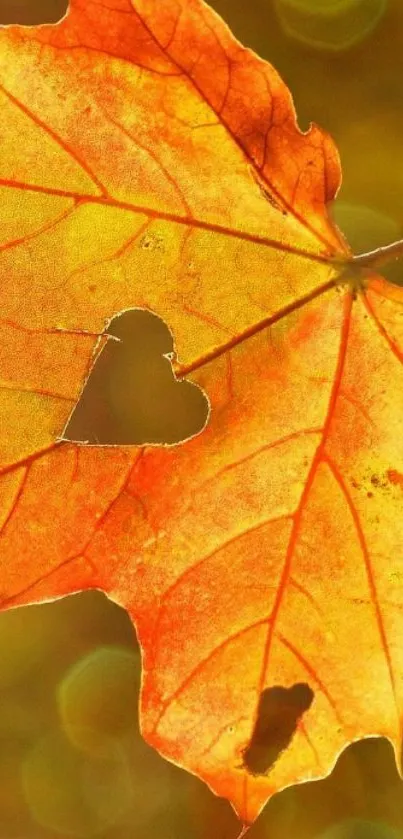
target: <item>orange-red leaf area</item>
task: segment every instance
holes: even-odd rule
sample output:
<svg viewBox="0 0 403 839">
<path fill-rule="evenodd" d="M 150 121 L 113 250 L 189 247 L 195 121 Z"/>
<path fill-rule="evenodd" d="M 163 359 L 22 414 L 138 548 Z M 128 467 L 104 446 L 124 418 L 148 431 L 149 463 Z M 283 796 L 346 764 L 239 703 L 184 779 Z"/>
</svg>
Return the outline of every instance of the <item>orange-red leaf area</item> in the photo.
<svg viewBox="0 0 403 839">
<path fill-rule="evenodd" d="M 1 595 L 3 608 L 50 599 L 86 588 L 99 587 L 128 610 L 136 627 L 143 654 L 141 725 L 145 738 L 164 755 L 202 777 L 217 794 L 228 797 L 244 822 L 252 822 L 272 793 L 298 781 L 325 776 L 349 741 L 373 734 L 386 735 L 400 751 L 402 692 L 402 590 L 399 566 L 403 540 L 401 423 L 403 418 L 402 327 L 403 293 L 379 278 L 340 274 L 350 252 L 326 213 L 340 181 L 339 159 L 331 138 L 314 125 L 305 135 L 298 130 L 290 94 L 273 68 L 237 42 L 222 21 L 201 0 L 72 0 L 69 14 L 58 26 L 4 29 L 0 34 L 0 82 L 2 141 L 0 149 L 1 391 Z M 69 444 L 59 439 L 83 386 L 106 321 L 119 311 L 136 306 L 156 311 L 174 333 L 179 367 L 208 394 L 212 412 L 205 432 L 177 446 L 89 447 Z M 288 689 L 302 682 L 315 694 L 289 745 L 266 774 L 251 774 L 242 759 L 254 730 L 262 691 L 276 685 Z"/>
</svg>

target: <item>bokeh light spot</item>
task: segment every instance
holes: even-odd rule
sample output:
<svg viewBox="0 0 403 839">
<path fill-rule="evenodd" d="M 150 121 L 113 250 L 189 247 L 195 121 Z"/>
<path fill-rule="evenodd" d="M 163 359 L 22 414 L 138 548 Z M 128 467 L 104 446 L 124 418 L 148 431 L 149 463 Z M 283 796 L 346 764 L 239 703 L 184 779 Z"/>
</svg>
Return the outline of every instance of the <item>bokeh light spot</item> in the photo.
<svg viewBox="0 0 403 839">
<path fill-rule="evenodd" d="M 36 743 L 30 751 L 22 765 L 22 784 L 26 801 L 33 819 L 41 826 L 64 835 L 86 838 L 94 836 L 118 822 L 132 805 L 133 791 L 128 763 L 123 751 L 117 744 L 110 741 L 108 754 L 91 758 L 74 748 L 61 732 L 55 730 Z"/>
<path fill-rule="evenodd" d="M 140 666 L 139 656 L 134 650 L 116 646 L 101 646 L 76 662 L 59 684 L 57 694 L 60 718 L 66 734 L 75 746 L 90 753 L 99 754 L 102 750 L 103 738 L 120 737 L 134 729 L 137 719 L 137 703 Z"/>
<path fill-rule="evenodd" d="M 337 52 L 348 48 L 362 41 L 373 31 L 380 20 L 387 6 L 387 0 L 275 0 L 275 6 L 281 25 L 288 36 L 301 42 L 310 47 Z"/>
</svg>

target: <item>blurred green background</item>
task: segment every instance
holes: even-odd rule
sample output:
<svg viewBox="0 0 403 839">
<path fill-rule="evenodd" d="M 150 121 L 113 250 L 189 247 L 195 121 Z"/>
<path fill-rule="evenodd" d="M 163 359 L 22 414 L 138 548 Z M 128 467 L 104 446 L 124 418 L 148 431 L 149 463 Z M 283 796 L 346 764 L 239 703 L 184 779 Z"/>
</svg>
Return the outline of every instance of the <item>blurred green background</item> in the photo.
<svg viewBox="0 0 403 839">
<path fill-rule="evenodd" d="M 228 803 L 214 797 L 201 782 L 161 759 L 139 737 L 136 708 L 140 676 L 140 658 L 135 636 L 127 615 L 98 592 L 88 592 L 51 604 L 14 610 L 0 615 L 0 839 L 66 839 L 72 837 L 111 839 L 228 839 L 237 835 L 237 821 Z M 403 141 L 402 75 L 403 67 L 403 1 L 395 0 L 212 0 L 211 4 L 225 18 L 240 39 L 274 64 L 292 90 L 301 127 L 306 129 L 312 119 L 332 133 L 340 150 L 345 177 L 335 209 L 336 220 L 358 253 L 403 236 L 403 166 L 401 160 Z M 249 835 L 253 839 L 403 839 L 403 783 L 398 776 L 390 743 L 373 738 L 353 744 L 342 754 L 328 780 L 292 788 L 273 798 Z M 36 23 L 57 21 L 67 8 L 64 0 L 0 0 L 0 23 Z M 397 262 L 388 269 L 389 278 L 402 283 L 403 268 Z"/>
</svg>

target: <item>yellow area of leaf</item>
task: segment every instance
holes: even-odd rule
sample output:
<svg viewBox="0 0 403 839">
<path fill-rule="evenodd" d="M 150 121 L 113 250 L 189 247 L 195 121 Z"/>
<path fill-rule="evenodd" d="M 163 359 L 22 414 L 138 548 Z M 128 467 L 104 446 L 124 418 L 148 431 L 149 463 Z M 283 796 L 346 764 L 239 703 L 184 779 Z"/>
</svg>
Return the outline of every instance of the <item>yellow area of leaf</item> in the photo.
<svg viewBox="0 0 403 839">
<path fill-rule="evenodd" d="M 400 748 L 402 593 L 396 561 L 402 552 L 401 426 L 403 411 L 401 292 L 374 278 L 355 298 L 346 284 L 339 284 L 334 257 L 346 262 L 350 253 L 325 211 L 341 180 L 337 154 L 330 138 L 315 126 L 305 135 L 298 130 L 289 92 L 272 68 L 236 42 L 223 22 L 199 0 L 72 0 L 69 16 L 59 25 L 0 32 L 0 95 L 3 119 L 0 152 L 0 315 L 1 603 L 3 607 L 57 597 L 82 588 L 99 587 L 129 610 L 143 649 L 142 729 L 147 740 L 168 757 L 201 776 L 217 793 L 228 797 L 245 823 L 254 819 L 270 795 L 292 783 L 326 775 L 347 742 L 368 734 L 385 734 Z M 107 319 L 133 305 L 152 309 L 167 322 L 175 337 L 178 360 L 210 397 L 212 418 L 204 433 L 175 448 L 88 448 L 57 442 L 91 365 L 92 354 Z M 249 776 L 241 756 L 252 734 L 261 690 L 276 684 L 286 687 L 307 681 L 315 696 L 291 743 L 266 776 Z"/>
</svg>

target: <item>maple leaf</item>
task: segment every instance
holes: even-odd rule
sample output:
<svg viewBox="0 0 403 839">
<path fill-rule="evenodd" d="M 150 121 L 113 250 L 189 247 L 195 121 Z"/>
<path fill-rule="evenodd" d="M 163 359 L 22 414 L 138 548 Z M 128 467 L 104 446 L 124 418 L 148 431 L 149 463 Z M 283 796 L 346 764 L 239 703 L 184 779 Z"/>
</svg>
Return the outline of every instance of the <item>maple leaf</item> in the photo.
<svg viewBox="0 0 403 839">
<path fill-rule="evenodd" d="M 69 14 L 58 26 L 4 29 L 0 35 L 0 93 L 3 119 L 0 153 L 1 413 L 1 604 L 3 608 L 59 597 L 81 589 L 98 588 L 127 609 L 136 627 L 143 657 L 141 724 L 144 737 L 164 755 L 204 779 L 217 794 L 228 797 L 245 824 L 251 823 L 271 794 L 295 782 L 326 776 L 349 741 L 373 734 L 388 736 L 398 754 L 401 743 L 402 654 L 400 640 L 403 602 L 400 571 L 403 456 L 399 437 L 403 413 L 403 292 L 365 269 L 366 261 L 355 260 L 326 212 L 341 182 L 338 155 L 330 137 L 314 125 L 306 134 L 299 131 L 290 94 L 273 68 L 237 42 L 221 19 L 199 0 L 72 0 Z M 212 411 L 205 431 L 176 446 L 86 446 L 63 441 L 93 361 L 108 340 L 103 328 L 119 313 L 132 308 L 149 309 L 165 321 L 175 338 L 176 374 L 207 393 Z M 291 697 L 292 717 L 278 737 L 282 752 L 276 761 L 251 759 L 263 699 L 276 689 Z"/>
</svg>

